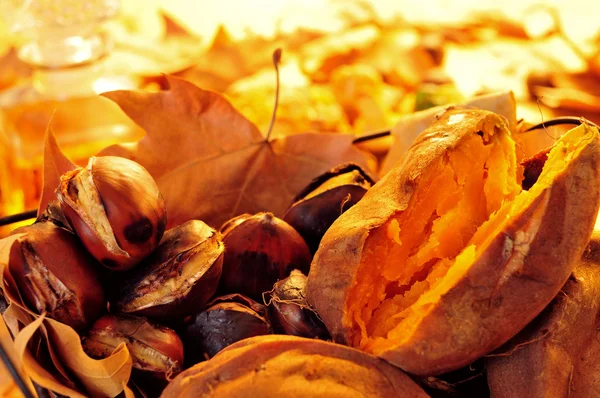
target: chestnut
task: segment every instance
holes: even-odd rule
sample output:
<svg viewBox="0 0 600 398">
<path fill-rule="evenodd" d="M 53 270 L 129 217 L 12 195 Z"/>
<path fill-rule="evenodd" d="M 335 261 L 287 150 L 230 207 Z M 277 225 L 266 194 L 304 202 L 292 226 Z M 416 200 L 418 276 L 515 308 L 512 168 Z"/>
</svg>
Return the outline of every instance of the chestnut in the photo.
<svg viewBox="0 0 600 398">
<path fill-rule="evenodd" d="M 167 231 L 157 249 L 134 269 L 118 275 L 118 281 L 111 282 L 117 285 L 110 294 L 111 311 L 135 314 L 168 319 L 182 318 L 201 309 L 217 290 L 222 271 L 224 247 L 220 233 L 198 220 L 191 220 Z"/>
<path fill-rule="evenodd" d="M 270 319 L 275 333 L 299 336 L 299 337 L 316 338 L 326 340 L 330 339 L 330 335 L 322 321 L 317 314 L 310 306 L 305 297 L 305 290 L 307 281 L 307 277 L 298 270 L 293 270 L 289 277 L 279 281 L 275 284 L 272 291 L 266 294 L 269 296 L 268 310 Z"/>
<path fill-rule="evenodd" d="M 131 355 L 133 368 L 152 373 L 157 377 L 163 379 L 179 373 L 182 369 L 184 357 L 184 350 L 182 341 L 174 331 L 166 327 L 151 322 L 143 317 L 128 315 L 105 315 L 96 321 L 82 340 L 83 349 L 88 355 L 94 358 L 104 358 L 110 356 L 119 344 L 125 343 Z"/>
<path fill-rule="evenodd" d="M 263 212 L 251 216 L 245 215 L 227 222 L 222 228 L 224 235 L 223 241 L 226 247 L 220 289 L 222 293 L 239 293 L 244 294 L 256 300 L 262 300 L 262 293 L 271 289 L 275 282 L 288 276 L 293 269 L 299 269 L 307 274 L 310 266 L 311 255 L 307 246 L 303 239 L 294 228 L 272 214 Z"/>
<path fill-rule="evenodd" d="M 166 226 L 166 212 L 164 200 L 152 176 L 138 163 L 121 157 L 108 156 L 104 157 L 91 157 L 86 167 L 76 169 L 68 172 L 63 175 L 56 193 L 66 218 L 79 236 L 85 246 L 96 259 L 111 270 L 125 270 L 131 268 L 155 249 L 162 237 Z"/>
<path fill-rule="evenodd" d="M 323 236 L 327 230 L 340 215 L 358 202 L 375 182 L 372 177 L 357 164 L 350 163 L 341 165 L 317 177 L 294 198 L 293 203 L 283 217 L 286 222 L 299 232 L 306 242 L 313 255 L 315 253 Z"/>
<path fill-rule="evenodd" d="M 529 190 L 537 181 L 542 171 L 549 154 L 551 147 L 541 151 L 531 157 L 522 160 L 520 164 L 523 169 L 523 179 L 521 185 L 524 190 Z"/>
<path fill-rule="evenodd" d="M 100 266 L 96 261 L 85 249 L 75 234 L 50 222 L 42 222 L 16 229 L 12 234 L 22 234 L 11 247 L 8 262 L 9 270 L 26 305 L 39 313 L 46 312 L 47 316 L 72 327 L 76 331 L 82 331 L 98 318 L 106 308 L 105 296 L 96 268 Z"/>
<path fill-rule="evenodd" d="M 53 223 L 58 226 L 68 230 L 74 232 L 71 226 L 65 216 L 58 200 L 52 200 L 47 206 L 43 213 L 39 215 L 36 221 L 39 222 L 49 222 Z"/>
<path fill-rule="evenodd" d="M 186 351 L 187 365 L 192 365 L 212 357 L 226 347 L 245 338 L 267 334 L 271 334 L 271 326 L 266 316 L 266 308 L 262 305 L 249 298 L 239 294 L 233 294 L 219 297 L 211 301 L 206 309 L 192 317 L 188 322 L 184 338 Z"/>
</svg>

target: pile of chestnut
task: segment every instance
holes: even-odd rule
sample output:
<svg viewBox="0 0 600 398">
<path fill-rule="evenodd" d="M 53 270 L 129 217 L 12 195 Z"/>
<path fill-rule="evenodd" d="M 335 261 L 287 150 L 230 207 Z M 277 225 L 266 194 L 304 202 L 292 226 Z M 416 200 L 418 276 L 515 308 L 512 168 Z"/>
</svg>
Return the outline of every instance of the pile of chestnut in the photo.
<svg viewBox="0 0 600 398">
<path fill-rule="evenodd" d="M 70 326 L 81 335 L 84 349 L 91 357 L 108 357 L 121 342 L 126 344 L 133 358 L 134 376 L 163 387 L 171 377 L 187 367 L 210 358 L 227 346 L 244 338 L 273 333 L 328 339 L 328 333 L 318 316 L 305 301 L 304 290 L 312 256 L 326 230 L 340 214 L 359 201 L 374 182 L 358 165 L 343 165 L 317 178 L 298 195 L 282 220 L 269 213 L 245 214 L 229 220 L 218 231 L 199 220 L 192 220 L 166 231 L 167 217 L 164 201 L 153 178 L 143 167 L 133 161 L 117 157 L 92 157 L 87 166 L 65 173 L 56 192 L 57 200 L 51 203 L 34 224 L 17 229 L 12 234 L 21 234 L 11 249 L 9 267 L 25 303 L 32 309 Z"/>
</svg>

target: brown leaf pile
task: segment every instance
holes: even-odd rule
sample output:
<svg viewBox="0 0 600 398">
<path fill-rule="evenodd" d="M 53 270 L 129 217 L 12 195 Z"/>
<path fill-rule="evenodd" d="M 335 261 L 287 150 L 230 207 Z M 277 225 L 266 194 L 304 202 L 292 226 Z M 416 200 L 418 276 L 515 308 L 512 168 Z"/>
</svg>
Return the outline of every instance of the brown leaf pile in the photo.
<svg viewBox="0 0 600 398">
<path fill-rule="evenodd" d="M 156 93 L 125 91 L 117 91 L 103 94 L 115 102 L 148 134 L 137 143 L 112 146 L 102 151 L 100 155 L 114 155 L 129 158 L 141 164 L 153 175 L 166 202 L 169 228 L 191 219 L 200 219 L 216 227 L 228 219 L 239 214 L 269 211 L 281 216 L 297 193 L 316 176 L 341 163 L 354 162 L 366 167 L 370 165 L 370 157 L 356 148 L 352 143 L 353 137 L 348 135 L 305 133 L 267 140 L 254 125 L 232 107 L 228 101 L 218 94 L 203 90 L 179 78 L 165 77 L 166 89 Z"/>
</svg>

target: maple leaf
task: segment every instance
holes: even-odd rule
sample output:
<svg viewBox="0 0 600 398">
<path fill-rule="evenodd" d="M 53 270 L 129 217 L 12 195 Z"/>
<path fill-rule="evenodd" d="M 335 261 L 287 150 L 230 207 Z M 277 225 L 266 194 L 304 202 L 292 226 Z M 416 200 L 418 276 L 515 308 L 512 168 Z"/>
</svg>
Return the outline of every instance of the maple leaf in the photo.
<svg viewBox="0 0 600 398">
<path fill-rule="evenodd" d="M 38 217 L 45 211 L 49 203 L 57 198 L 55 192 L 60 183 L 60 176 L 66 172 L 78 167 L 67 158 L 61 150 L 58 144 L 51 128 L 51 120 L 46 129 L 44 144 L 43 169 L 42 192 L 38 208 Z"/>
<path fill-rule="evenodd" d="M 146 130 L 147 135 L 138 142 L 111 146 L 102 151 L 99 155 L 113 155 L 127 157 L 143 165 L 154 177 L 165 199 L 170 227 L 192 219 L 200 219 L 216 227 L 237 214 L 270 211 L 280 216 L 289 206 L 294 196 L 315 177 L 340 163 L 355 162 L 367 167 L 372 158 L 352 145 L 353 137 L 348 135 L 305 133 L 270 140 L 266 140 L 257 128 L 219 94 L 203 90 L 184 80 L 166 76 L 165 90 L 158 92 L 113 91 L 102 95 L 116 102 L 133 121 Z"/>
</svg>

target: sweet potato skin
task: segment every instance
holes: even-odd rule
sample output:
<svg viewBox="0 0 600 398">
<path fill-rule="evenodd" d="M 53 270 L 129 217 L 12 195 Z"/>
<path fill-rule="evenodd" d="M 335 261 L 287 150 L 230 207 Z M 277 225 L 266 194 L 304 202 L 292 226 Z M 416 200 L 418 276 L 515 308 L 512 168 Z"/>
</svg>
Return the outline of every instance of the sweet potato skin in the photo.
<svg viewBox="0 0 600 398">
<path fill-rule="evenodd" d="M 406 210 L 421 177 L 425 170 L 446 153 L 452 151 L 460 142 L 475 132 L 498 128 L 501 134 L 509 134 L 503 119 L 493 113 L 476 109 L 451 108 L 438 117 L 440 130 L 430 129 L 422 134 L 395 167 L 367 192 L 362 200 L 339 217 L 325 234 L 316 253 L 312 263 L 307 285 L 307 299 L 317 310 L 335 341 L 349 345 L 350 325 L 345 323 L 342 311 L 346 302 L 348 293 L 355 282 L 355 277 L 360 264 L 364 246 L 370 231 L 381 226 L 396 213 Z M 447 123 L 452 117 L 461 114 L 465 115 L 461 122 L 448 127 Z"/>
<path fill-rule="evenodd" d="M 227 348 L 210 360 L 196 365 L 176 377 L 163 392 L 162 398 L 207 397 L 239 398 L 258 397 L 266 398 L 273 397 L 303 398 L 320 397 L 326 398 L 345 397 L 429 397 L 426 393 L 402 371 L 375 357 L 351 348 L 323 341 L 290 336 L 269 335 L 243 340 Z"/>
<path fill-rule="evenodd" d="M 600 196 L 598 181 L 600 165 L 600 146 L 596 132 L 582 151 L 529 208 L 518 215 L 489 244 L 483 253 L 458 281 L 434 303 L 414 331 L 403 341 L 381 353 L 382 357 L 410 373 L 423 376 L 440 374 L 463 366 L 498 347 L 512 337 L 541 311 L 559 291 L 571 272 L 574 264 L 584 250 L 592 230 Z M 366 240 L 370 231 L 382 225 L 396 212 L 405 210 L 421 175 L 435 159 L 454 148 L 467 135 L 479 130 L 485 131 L 484 123 L 503 124 L 492 114 L 479 110 L 474 112 L 453 130 L 444 129 L 442 134 L 426 131 L 393 170 L 369 191 L 361 201 L 338 219 L 325 235 L 311 267 L 307 289 L 309 302 L 315 307 L 336 341 L 350 343 L 351 323 L 343 313 L 348 295 L 354 283 Z M 518 255 L 517 246 L 531 216 L 541 221 L 518 268 L 506 266 L 511 254 Z M 460 109 L 442 115 L 440 121 L 447 120 Z M 501 126 L 499 134 L 505 133 Z"/>
<path fill-rule="evenodd" d="M 597 338 L 597 331 L 600 325 L 600 231 L 595 230 L 589 245 L 581 260 L 576 265 L 570 277 L 554 300 L 541 314 L 516 336 L 486 359 L 486 366 L 491 393 L 494 398 L 527 397 L 587 397 L 600 396 L 600 364 L 597 359 L 600 354 L 600 342 Z"/>
</svg>

